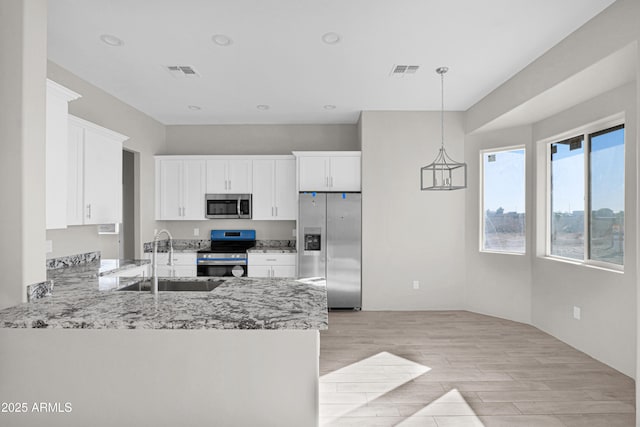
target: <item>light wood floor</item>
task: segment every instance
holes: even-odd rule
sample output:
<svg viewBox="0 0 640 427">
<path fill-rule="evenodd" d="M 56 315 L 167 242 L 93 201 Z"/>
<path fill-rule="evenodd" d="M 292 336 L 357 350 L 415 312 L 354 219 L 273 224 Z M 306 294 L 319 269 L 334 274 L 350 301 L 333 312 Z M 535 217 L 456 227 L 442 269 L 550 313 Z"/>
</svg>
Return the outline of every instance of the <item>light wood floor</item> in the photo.
<svg viewBox="0 0 640 427">
<path fill-rule="evenodd" d="M 329 330 L 321 332 L 320 383 L 320 424 L 334 426 L 424 426 L 439 427 L 466 426 L 507 427 L 520 426 L 535 427 L 540 426 L 599 427 L 635 426 L 635 384 L 632 379 L 601 363 L 531 326 L 463 311 L 443 311 L 439 312 L 331 312 L 329 316 Z"/>
</svg>

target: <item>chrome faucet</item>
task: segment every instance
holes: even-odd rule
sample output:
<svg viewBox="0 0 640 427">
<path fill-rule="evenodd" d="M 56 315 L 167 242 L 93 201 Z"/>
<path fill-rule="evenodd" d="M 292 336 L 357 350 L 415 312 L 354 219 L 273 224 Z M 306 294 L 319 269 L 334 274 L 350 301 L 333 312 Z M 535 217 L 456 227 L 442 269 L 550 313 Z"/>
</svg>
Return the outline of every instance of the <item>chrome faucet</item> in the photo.
<svg viewBox="0 0 640 427">
<path fill-rule="evenodd" d="M 169 250 L 169 254 L 168 261 L 167 265 L 172 266 L 173 264 L 173 240 L 172 236 L 168 230 L 163 229 L 156 232 L 154 236 L 153 248 L 152 263 L 152 275 L 151 294 L 158 294 L 158 287 L 157 264 L 157 258 L 158 242 L 161 234 L 164 233 L 168 236 Z"/>
</svg>

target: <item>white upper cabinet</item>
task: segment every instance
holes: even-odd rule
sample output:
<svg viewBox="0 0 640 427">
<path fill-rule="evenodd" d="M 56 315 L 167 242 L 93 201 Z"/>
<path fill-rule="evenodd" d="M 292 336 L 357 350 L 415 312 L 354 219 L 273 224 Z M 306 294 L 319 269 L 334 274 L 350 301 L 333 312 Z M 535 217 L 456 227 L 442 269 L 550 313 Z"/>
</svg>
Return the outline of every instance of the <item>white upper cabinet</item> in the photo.
<svg viewBox="0 0 640 427">
<path fill-rule="evenodd" d="M 330 187 L 331 191 L 361 191 L 361 158 L 359 154 L 358 156 L 334 156 L 330 157 Z"/>
<path fill-rule="evenodd" d="M 82 119 L 69 115 L 68 164 L 68 170 L 67 221 L 68 225 L 122 223 L 122 144 L 127 137 Z"/>
<path fill-rule="evenodd" d="M 299 183 L 299 191 L 361 191 L 361 152 L 294 152 L 298 159 Z"/>
<path fill-rule="evenodd" d="M 183 185 L 182 181 L 183 177 L 182 168 L 183 160 L 162 159 L 162 160 L 156 159 L 156 220 L 178 220 L 182 219 L 182 193 Z"/>
<path fill-rule="evenodd" d="M 206 162 L 199 160 L 185 160 L 183 164 L 184 187 L 183 188 L 183 220 L 201 220 L 205 219 L 205 191 L 206 169 Z"/>
<path fill-rule="evenodd" d="M 330 159 L 327 157 L 308 157 L 300 157 L 299 162 L 300 172 L 299 179 L 300 191 L 328 191 L 330 187 L 329 178 Z"/>
<path fill-rule="evenodd" d="M 244 159 L 209 158 L 206 162 L 206 193 L 238 193 L 247 194 L 252 192 L 252 160 Z"/>
<path fill-rule="evenodd" d="M 58 229 L 67 227 L 68 161 L 68 102 L 79 98 L 80 95 L 50 80 L 47 80 L 46 105 L 46 164 L 45 168 L 46 184 L 46 229 Z"/>
<path fill-rule="evenodd" d="M 252 218 L 256 220 L 296 220 L 297 201 L 295 183 L 295 159 L 289 156 L 277 159 L 254 159 L 253 164 L 253 213 Z"/>
<path fill-rule="evenodd" d="M 156 220 L 205 220 L 205 215 L 205 190 L 206 164 L 205 160 L 182 158 L 175 156 L 169 157 L 156 157 Z"/>
</svg>

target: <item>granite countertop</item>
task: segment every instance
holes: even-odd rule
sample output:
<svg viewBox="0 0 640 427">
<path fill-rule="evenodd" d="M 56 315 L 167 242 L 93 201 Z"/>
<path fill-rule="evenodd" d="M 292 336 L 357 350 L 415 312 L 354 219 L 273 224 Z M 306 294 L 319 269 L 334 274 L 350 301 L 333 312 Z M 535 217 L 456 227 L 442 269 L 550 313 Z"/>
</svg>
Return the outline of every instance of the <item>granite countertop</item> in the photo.
<svg viewBox="0 0 640 427">
<path fill-rule="evenodd" d="M 98 261 L 78 266 L 49 270 L 47 277 L 55 282 L 53 295 L 12 307 L 0 310 L 0 327 L 11 328 L 80 328 L 103 329 L 308 329 L 324 330 L 328 327 L 327 296 L 324 280 L 269 279 L 265 278 L 219 278 L 225 282 L 210 292 L 161 292 L 156 295 L 145 292 L 117 291 L 117 288 L 138 282 L 141 278 L 112 278 L 99 276 L 109 270 Z M 132 268 L 147 261 L 117 260 L 118 268 Z M 201 277 L 187 280 L 207 280 L 211 278 Z"/>
</svg>

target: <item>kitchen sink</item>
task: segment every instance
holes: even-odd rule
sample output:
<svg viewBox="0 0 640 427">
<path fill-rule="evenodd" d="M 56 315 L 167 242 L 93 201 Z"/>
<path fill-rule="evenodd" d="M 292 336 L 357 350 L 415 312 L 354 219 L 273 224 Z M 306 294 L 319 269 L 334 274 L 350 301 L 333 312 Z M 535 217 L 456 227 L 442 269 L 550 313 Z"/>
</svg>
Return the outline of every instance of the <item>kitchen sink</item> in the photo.
<svg viewBox="0 0 640 427">
<path fill-rule="evenodd" d="M 158 291 L 198 291 L 207 292 L 212 290 L 224 283 L 224 280 L 182 280 L 160 279 L 158 281 Z M 144 291 L 149 292 L 151 289 L 152 279 L 147 279 L 131 285 L 118 289 L 118 291 Z"/>
</svg>

